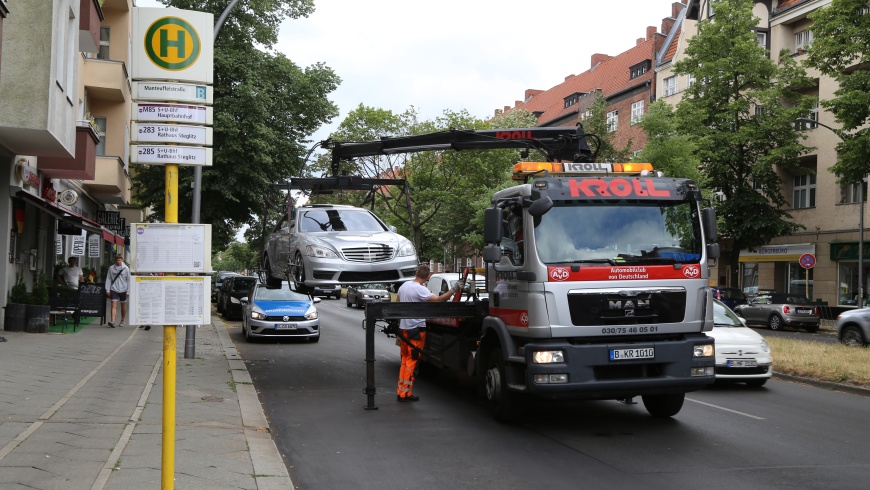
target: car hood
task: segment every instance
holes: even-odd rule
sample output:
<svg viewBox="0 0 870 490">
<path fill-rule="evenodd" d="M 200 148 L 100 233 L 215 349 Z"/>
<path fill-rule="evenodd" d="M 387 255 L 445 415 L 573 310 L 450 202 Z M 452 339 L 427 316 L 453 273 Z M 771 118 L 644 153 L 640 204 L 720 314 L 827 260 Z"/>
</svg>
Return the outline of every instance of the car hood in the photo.
<svg viewBox="0 0 870 490">
<path fill-rule="evenodd" d="M 371 244 L 377 245 L 386 244 L 396 248 L 400 242 L 406 240 L 401 235 L 387 231 L 382 232 L 327 232 L 308 234 L 316 241 L 326 243 L 343 248 L 346 247 L 356 247 L 367 246 Z"/>
<path fill-rule="evenodd" d="M 266 315 L 271 316 L 285 315 L 294 316 L 302 316 L 311 308 L 312 304 L 310 301 L 296 300 L 291 301 L 283 300 L 262 300 L 254 302 L 254 305 L 260 308 Z"/>
<path fill-rule="evenodd" d="M 763 337 L 752 329 L 744 327 L 715 327 L 706 335 L 713 337 L 717 345 L 749 345 L 758 344 L 763 341 Z"/>
<path fill-rule="evenodd" d="M 856 316 L 870 316 L 870 307 L 866 307 L 864 308 L 848 310 L 842 312 L 839 316 L 839 318 L 851 317 Z"/>
</svg>

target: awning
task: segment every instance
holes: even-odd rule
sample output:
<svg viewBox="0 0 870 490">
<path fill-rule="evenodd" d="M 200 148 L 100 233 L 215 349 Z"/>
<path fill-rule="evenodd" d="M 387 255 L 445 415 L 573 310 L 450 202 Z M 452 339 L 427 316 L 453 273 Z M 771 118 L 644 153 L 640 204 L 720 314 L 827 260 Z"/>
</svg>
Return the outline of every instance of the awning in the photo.
<svg viewBox="0 0 870 490">
<path fill-rule="evenodd" d="M 104 230 L 100 224 L 71 211 L 59 207 L 41 198 L 20 190 L 15 196 L 35 205 L 45 212 L 53 216 L 57 219 L 70 223 L 87 230 L 92 233 L 100 233 Z"/>
<path fill-rule="evenodd" d="M 743 263 L 748 262 L 798 262 L 803 254 L 815 254 L 815 243 L 803 243 L 801 244 L 766 245 L 757 247 L 750 249 L 744 249 L 740 251 L 739 262 Z"/>
<path fill-rule="evenodd" d="M 122 246 L 126 245 L 123 237 L 112 232 L 105 228 L 103 228 L 102 235 L 104 240 L 110 243 L 116 244 Z"/>
</svg>

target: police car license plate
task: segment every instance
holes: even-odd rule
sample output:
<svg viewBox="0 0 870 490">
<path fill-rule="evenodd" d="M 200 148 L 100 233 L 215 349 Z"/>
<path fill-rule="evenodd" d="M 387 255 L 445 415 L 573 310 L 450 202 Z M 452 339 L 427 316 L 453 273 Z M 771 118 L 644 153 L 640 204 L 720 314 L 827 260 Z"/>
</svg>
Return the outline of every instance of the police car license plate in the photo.
<svg viewBox="0 0 870 490">
<path fill-rule="evenodd" d="M 727 367 L 734 368 L 750 368 L 757 367 L 757 361 L 754 359 L 728 359 L 727 362 Z"/>
<path fill-rule="evenodd" d="M 278 330 L 293 330 L 297 329 L 297 324 L 275 324 L 275 329 Z"/>
<path fill-rule="evenodd" d="M 611 349 L 609 352 L 609 357 L 611 361 L 617 361 L 639 359 L 654 358 L 654 348 L 631 348 L 629 349 Z"/>
</svg>

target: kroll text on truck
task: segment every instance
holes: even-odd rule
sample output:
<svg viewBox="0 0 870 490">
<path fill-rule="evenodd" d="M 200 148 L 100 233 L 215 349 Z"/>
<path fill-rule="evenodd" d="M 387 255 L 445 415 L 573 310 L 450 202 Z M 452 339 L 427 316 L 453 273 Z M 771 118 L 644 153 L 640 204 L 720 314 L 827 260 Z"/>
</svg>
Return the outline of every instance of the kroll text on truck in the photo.
<svg viewBox="0 0 870 490">
<path fill-rule="evenodd" d="M 439 367 L 463 370 L 479 378 L 481 388 L 496 419 L 508 420 L 518 416 L 525 396 L 559 399 L 629 399 L 640 395 L 650 415 L 668 417 L 680 412 L 685 394 L 714 382 L 714 341 L 703 333 L 712 329 L 712 297 L 708 282 L 707 261 L 719 256 L 714 210 L 702 207 L 702 194 L 694 180 L 662 177 L 647 164 L 595 163 L 581 126 L 488 131 L 454 131 L 333 146 L 333 160 L 359 156 L 442 149 L 533 148 L 544 154 L 548 162 L 516 164 L 514 179 L 524 182 L 496 193 L 485 213 L 484 234 L 488 299 L 480 301 L 475 312 L 460 318 L 437 318 L 436 303 L 406 304 L 402 315 L 429 316 L 426 353 L 421 361 Z M 372 308 L 367 315 L 396 310 L 400 305 Z"/>
</svg>

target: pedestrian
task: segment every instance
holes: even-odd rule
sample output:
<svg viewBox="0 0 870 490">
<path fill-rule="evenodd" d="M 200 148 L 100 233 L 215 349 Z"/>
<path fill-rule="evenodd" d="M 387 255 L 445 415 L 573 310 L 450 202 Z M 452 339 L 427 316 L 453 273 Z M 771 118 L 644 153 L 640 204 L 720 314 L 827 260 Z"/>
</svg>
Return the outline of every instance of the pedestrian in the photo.
<svg viewBox="0 0 870 490">
<path fill-rule="evenodd" d="M 396 399 L 400 402 L 417 402 L 420 398 L 412 393 L 413 383 L 416 376 L 416 368 L 420 353 L 425 346 L 426 332 L 426 319 L 400 319 L 399 333 L 401 348 L 401 362 Z M 456 282 L 451 289 L 440 295 L 436 295 L 427 289 L 424 285 L 431 272 L 428 265 L 420 265 L 416 271 L 414 280 L 403 283 L 398 290 L 398 298 L 400 302 L 446 302 L 458 291 L 462 289 L 464 284 L 461 280 Z"/>
<path fill-rule="evenodd" d="M 123 261 L 123 256 L 119 254 L 115 258 L 115 264 L 110 267 L 107 273 L 105 284 L 106 293 L 111 302 L 111 315 L 108 324 L 110 328 L 115 328 L 115 323 L 117 306 L 120 301 L 121 307 L 120 320 L 117 327 L 123 327 L 124 319 L 126 315 L 127 305 L 127 295 L 129 287 L 130 277 L 130 270 Z"/>
<path fill-rule="evenodd" d="M 83 281 L 83 271 L 77 264 L 77 257 L 68 257 L 68 267 L 62 268 L 61 273 L 64 284 L 71 289 L 78 290 L 79 283 Z"/>
</svg>

